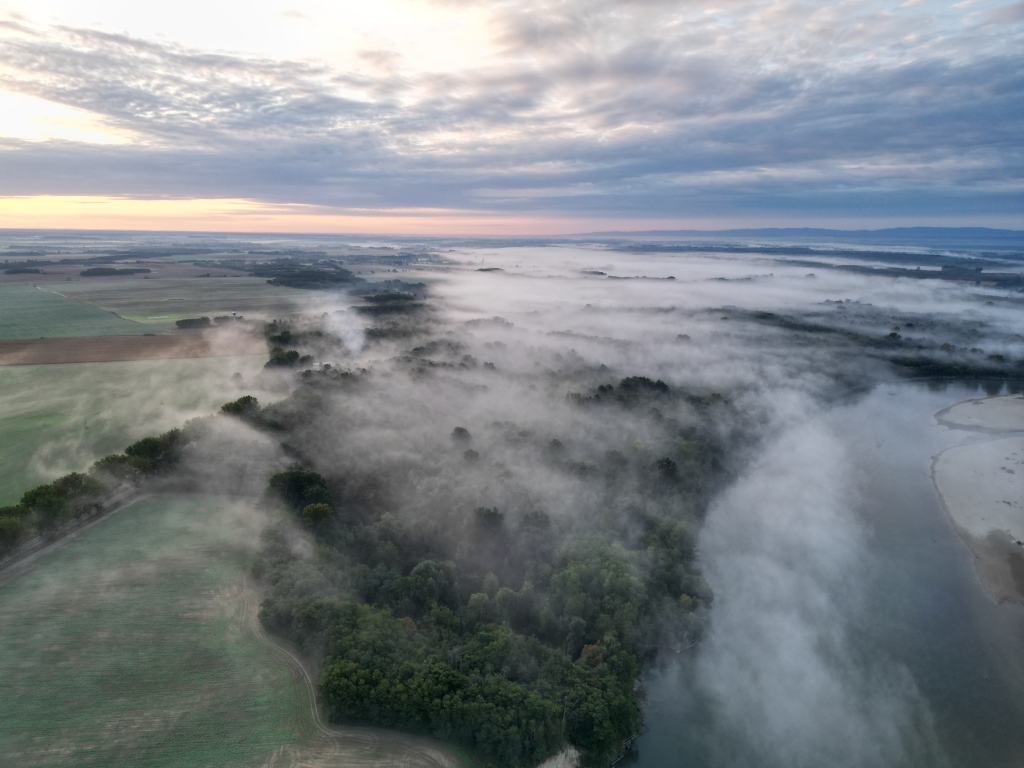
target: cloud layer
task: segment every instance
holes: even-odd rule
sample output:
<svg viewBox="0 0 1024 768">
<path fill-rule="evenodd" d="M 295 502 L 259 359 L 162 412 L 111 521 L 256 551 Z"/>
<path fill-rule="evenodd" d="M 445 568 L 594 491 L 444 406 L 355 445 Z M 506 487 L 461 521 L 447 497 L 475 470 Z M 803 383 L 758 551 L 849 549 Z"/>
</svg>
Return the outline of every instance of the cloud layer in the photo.
<svg viewBox="0 0 1024 768">
<path fill-rule="evenodd" d="M 384 45 L 354 52 L 351 65 L 209 50 L 97 28 L 68 28 L 10 18 L 0 29 L 0 88 L 88 111 L 134 141 L 110 146 L 0 139 L 0 195 L 58 194 L 239 198 L 330 206 L 337 209 L 436 208 L 639 218 L 868 217 L 1004 216 L 1011 225 L 1024 207 L 1023 176 L 1024 17 L 1020 3 L 907 3 L 898 8 L 872 0 L 834 4 L 726 0 L 713 8 L 655 0 L 628 3 L 530 0 L 516 3 L 478 3 L 488 17 L 486 55 L 468 54 L 464 66 L 435 69 Z"/>
</svg>

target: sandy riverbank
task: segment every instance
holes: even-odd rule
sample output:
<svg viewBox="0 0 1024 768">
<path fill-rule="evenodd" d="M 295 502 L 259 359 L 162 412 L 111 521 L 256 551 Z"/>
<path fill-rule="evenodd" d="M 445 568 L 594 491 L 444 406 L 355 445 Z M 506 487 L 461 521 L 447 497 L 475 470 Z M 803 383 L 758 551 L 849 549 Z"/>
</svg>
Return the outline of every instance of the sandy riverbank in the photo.
<svg viewBox="0 0 1024 768">
<path fill-rule="evenodd" d="M 955 528 L 974 556 L 976 570 L 985 589 L 997 601 L 1024 601 L 1024 434 L 953 446 L 933 459 L 932 476 L 944 507 Z M 1024 431 L 1024 396 L 1010 396 L 965 401 L 935 414 L 938 421 L 946 426 L 995 434 Z"/>
<path fill-rule="evenodd" d="M 935 417 L 940 424 L 949 427 L 991 433 L 1024 432 L 1024 395 L 1016 394 L 1003 396 L 968 400 L 956 404 L 937 413 Z"/>
<path fill-rule="evenodd" d="M 933 462 L 933 478 L 945 508 L 958 532 L 974 555 L 976 569 L 985 588 L 994 599 L 1024 601 L 1024 547 L 1018 543 L 1024 541 L 1024 435 L 952 447 L 938 455 Z"/>
</svg>

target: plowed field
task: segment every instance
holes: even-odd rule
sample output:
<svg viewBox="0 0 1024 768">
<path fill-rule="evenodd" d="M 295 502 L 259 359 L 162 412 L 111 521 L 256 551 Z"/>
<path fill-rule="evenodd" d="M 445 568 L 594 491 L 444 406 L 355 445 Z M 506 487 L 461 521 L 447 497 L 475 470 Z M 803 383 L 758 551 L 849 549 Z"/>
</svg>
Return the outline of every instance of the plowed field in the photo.
<svg viewBox="0 0 1024 768">
<path fill-rule="evenodd" d="M 61 338 L 0 340 L 0 365 L 31 365 L 65 363 L 104 362 L 156 359 L 212 357 L 228 354 L 256 354 L 265 351 L 265 345 L 255 340 L 240 340 L 227 349 L 213 341 L 209 334 L 191 333 L 189 334 L 138 336 L 90 336 L 75 338 Z"/>
</svg>

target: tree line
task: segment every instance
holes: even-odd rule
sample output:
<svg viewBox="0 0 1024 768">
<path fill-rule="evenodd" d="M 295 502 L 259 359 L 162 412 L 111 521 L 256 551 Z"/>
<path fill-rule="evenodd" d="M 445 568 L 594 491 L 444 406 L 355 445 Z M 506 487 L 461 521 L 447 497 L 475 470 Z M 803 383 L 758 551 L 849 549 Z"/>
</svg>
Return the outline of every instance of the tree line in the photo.
<svg viewBox="0 0 1024 768">
<path fill-rule="evenodd" d="M 23 494 L 18 503 L 0 508 L 0 558 L 10 554 L 32 536 L 52 534 L 72 520 L 88 518 L 100 512 L 104 503 L 117 488 L 139 483 L 145 478 L 169 472 L 177 465 L 183 448 L 193 437 L 194 427 L 183 429 L 173 429 L 160 435 L 144 438 L 128 446 L 123 453 L 109 455 L 99 460 L 85 473 L 74 472 L 28 490 Z"/>
</svg>

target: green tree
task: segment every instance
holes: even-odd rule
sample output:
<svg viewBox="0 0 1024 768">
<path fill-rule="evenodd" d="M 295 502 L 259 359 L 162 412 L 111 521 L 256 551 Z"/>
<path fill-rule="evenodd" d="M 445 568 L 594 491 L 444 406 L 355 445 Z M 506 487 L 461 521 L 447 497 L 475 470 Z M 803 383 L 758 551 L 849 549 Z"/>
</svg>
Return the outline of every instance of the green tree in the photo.
<svg viewBox="0 0 1024 768">
<path fill-rule="evenodd" d="M 304 509 L 306 505 L 321 503 L 333 506 L 331 494 L 328 488 L 326 479 L 314 471 L 306 469 L 299 464 L 294 464 L 286 470 L 271 476 L 268 487 L 283 501 L 297 513 Z"/>
<path fill-rule="evenodd" d="M 311 527 L 315 527 L 330 518 L 332 511 L 330 505 L 323 503 L 312 503 L 305 506 L 302 511 L 302 521 Z"/>
<path fill-rule="evenodd" d="M 259 404 L 257 398 L 250 395 L 244 395 L 235 401 L 227 403 L 221 406 L 221 412 L 230 415 L 245 418 L 250 418 L 258 414 L 259 410 Z"/>
<path fill-rule="evenodd" d="M 183 448 L 187 440 L 181 429 L 174 429 L 155 437 L 146 437 L 127 447 L 124 453 L 142 473 L 162 472 L 170 469 L 178 463 Z"/>
<path fill-rule="evenodd" d="M 14 550 L 30 533 L 31 529 L 23 519 L 16 517 L 12 517 L 0 516 L 0 556 L 5 555 Z"/>
</svg>

